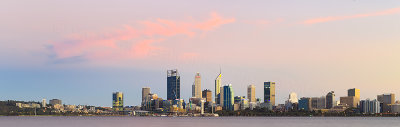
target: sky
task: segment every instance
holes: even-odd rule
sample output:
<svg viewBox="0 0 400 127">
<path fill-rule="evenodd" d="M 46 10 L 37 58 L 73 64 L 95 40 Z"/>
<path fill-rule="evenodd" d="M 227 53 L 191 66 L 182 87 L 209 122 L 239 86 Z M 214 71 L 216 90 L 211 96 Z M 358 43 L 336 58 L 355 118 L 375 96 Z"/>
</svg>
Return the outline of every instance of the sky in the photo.
<svg viewBox="0 0 400 127">
<path fill-rule="evenodd" d="M 275 1 L 258 0 L 252 1 L 227 0 L 217 1 L 208 0 L 196 1 L 179 0 L 157 1 L 115 0 L 111 1 L 101 0 L 35 0 L 3 0 L 0 9 L 0 100 L 41 101 L 44 97 L 48 100 L 56 98 L 62 100 L 65 104 L 105 106 L 112 106 L 112 92 L 120 91 L 124 93 L 124 105 L 139 105 L 141 100 L 141 87 L 151 87 L 151 92 L 166 99 L 166 77 L 168 69 L 178 69 L 181 76 L 181 97 L 187 101 L 191 94 L 191 89 L 196 71 L 202 75 L 202 89 L 214 90 L 214 80 L 222 69 L 222 84 L 232 84 L 236 96 L 246 96 L 246 88 L 253 83 L 256 87 L 256 98 L 263 98 L 263 82 L 270 81 L 276 82 L 276 103 L 284 103 L 288 98 L 290 92 L 295 92 L 300 97 L 317 97 L 324 96 L 331 91 L 335 91 L 336 99 L 347 94 L 347 89 L 358 88 L 361 92 L 361 99 L 375 99 L 377 94 L 390 93 L 400 94 L 400 0 L 352 0 L 342 1 L 332 0 L 322 1 L 318 0 L 296 1 L 283 0 Z"/>
</svg>

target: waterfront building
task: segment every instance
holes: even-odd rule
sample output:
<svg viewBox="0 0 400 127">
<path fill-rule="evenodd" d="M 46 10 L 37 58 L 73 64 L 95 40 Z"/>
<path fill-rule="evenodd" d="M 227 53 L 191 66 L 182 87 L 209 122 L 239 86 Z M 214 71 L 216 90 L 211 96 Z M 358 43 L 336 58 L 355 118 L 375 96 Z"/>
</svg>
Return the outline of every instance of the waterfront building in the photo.
<svg viewBox="0 0 400 127">
<path fill-rule="evenodd" d="M 264 103 L 265 103 L 269 102 L 272 106 L 275 106 L 275 82 L 264 82 Z"/>
<path fill-rule="evenodd" d="M 395 104 L 395 94 L 391 93 L 387 93 L 389 94 L 385 94 L 379 95 L 377 96 L 377 100 L 381 103 L 382 113 L 390 113 L 391 111 L 391 106 L 389 105 Z"/>
<path fill-rule="evenodd" d="M 256 102 L 255 93 L 255 85 L 249 85 L 247 89 L 247 97 L 250 103 L 251 102 Z"/>
<path fill-rule="evenodd" d="M 171 100 L 180 99 L 180 76 L 177 69 L 173 70 L 168 70 L 167 73 L 167 100 Z"/>
<path fill-rule="evenodd" d="M 54 106 L 55 105 L 57 104 L 62 105 L 62 100 L 57 99 L 53 99 L 49 101 L 50 104 Z"/>
<path fill-rule="evenodd" d="M 201 84 L 201 77 L 199 72 L 197 72 L 195 76 L 195 80 L 193 85 L 192 88 L 192 97 L 200 98 L 202 97 Z"/>
<path fill-rule="evenodd" d="M 214 94 L 215 98 L 215 101 L 217 105 L 220 104 L 220 98 L 221 84 L 221 80 L 222 76 L 221 71 L 220 72 L 216 79 L 215 80 L 215 96 Z"/>
<path fill-rule="evenodd" d="M 47 107 L 47 104 L 46 99 L 42 99 L 42 104 L 41 102 L 42 106 L 43 107 Z"/>
<path fill-rule="evenodd" d="M 224 103 L 223 105 L 224 99 L 224 86 L 221 86 L 220 89 L 221 90 L 219 94 L 220 98 L 219 96 L 220 107 L 221 105 L 223 108 Z"/>
<path fill-rule="evenodd" d="M 300 99 L 299 102 L 298 106 L 299 110 L 301 110 L 310 111 L 311 109 L 311 98 L 304 97 Z"/>
<path fill-rule="evenodd" d="M 367 114 L 371 114 L 380 113 L 381 109 L 380 110 L 381 106 L 380 108 L 380 102 L 375 99 L 376 100 L 365 99 L 367 100 L 361 100 L 359 104 L 360 104 L 360 109 L 361 113 Z"/>
<path fill-rule="evenodd" d="M 224 86 L 223 89 L 223 107 L 225 110 L 229 110 L 231 111 L 233 110 L 234 98 L 234 92 L 231 84 Z"/>
<path fill-rule="evenodd" d="M 123 103 L 123 93 L 121 92 L 115 92 L 112 94 L 113 96 L 112 95 L 113 99 L 112 103 L 113 107 L 113 110 L 118 111 L 123 111 L 123 106 L 124 108 Z"/>
<path fill-rule="evenodd" d="M 202 91 L 202 98 L 204 98 L 206 102 L 211 102 L 212 100 L 212 91 L 207 89 L 206 89 Z"/>
<path fill-rule="evenodd" d="M 326 96 L 326 109 L 330 109 L 334 107 L 335 105 L 335 95 L 334 91 L 329 92 Z"/>
</svg>

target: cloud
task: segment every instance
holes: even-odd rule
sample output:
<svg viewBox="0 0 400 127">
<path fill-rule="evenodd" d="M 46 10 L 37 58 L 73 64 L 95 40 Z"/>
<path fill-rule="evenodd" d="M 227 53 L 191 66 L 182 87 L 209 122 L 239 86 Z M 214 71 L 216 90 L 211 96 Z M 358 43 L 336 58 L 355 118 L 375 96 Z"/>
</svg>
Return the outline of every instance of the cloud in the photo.
<svg viewBox="0 0 400 127">
<path fill-rule="evenodd" d="M 115 59 L 126 59 L 145 58 L 154 55 L 158 55 L 157 51 L 164 51 L 167 47 L 156 46 L 158 43 L 162 43 L 166 40 L 178 35 L 183 35 L 189 37 L 193 37 L 200 33 L 203 33 L 217 28 L 222 25 L 235 22 L 235 18 L 225 18 L 216 13 L 211 13 L 210 18 L 206 20 L 202 21 L 189 20 L 181 21 L 163 19 L 159 18 L 154 20 L 137 21 L 135 24 L 125 25 L 121 28 L 99 33 L 95 32 L 92 33 L 78 34 L 71 35 L 64 40 L 51 42 L 47 49 L 52 55 L 51 59 L 55 61 L 63 61 L 71 59 L 87 59 L 91 60 L 112 58 Z"/>
<path fill-rule="evenodd" d="M 340 16 L 332 16 L 316 18 L 308 19 L 302 22 L 302 24 L 314 24 L 328 22 L 342 20 L 351 19 L 360 18 L 376 16 L 388 15 L 398 13 L 400 12 L 400 8 L 394 8 L 390 9 L 371 13 L 359 14 L 354 15 Z"/>
</svg>

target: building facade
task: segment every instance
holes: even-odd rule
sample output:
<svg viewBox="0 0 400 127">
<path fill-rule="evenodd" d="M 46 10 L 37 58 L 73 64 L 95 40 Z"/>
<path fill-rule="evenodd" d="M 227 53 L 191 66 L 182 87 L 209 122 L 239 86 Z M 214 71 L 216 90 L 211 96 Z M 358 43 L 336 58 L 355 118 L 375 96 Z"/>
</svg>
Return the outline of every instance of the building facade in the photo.
<svg viewBox="0 0 400 127">
<path fill-rule="evenodd" d="M 215 95 L 215 100 L 216 104 L 220 104 L 220 98 L 221 84 L 221 80 L 222 76 L 221 71 L 215 80 L 215 93 L 214 97 Z"/>
<path fill-rule="evenodd" d="M 149 87 L 143 87 L 142 90 L 142 102 L 144 102 L 146 98 L 151 92 Z"/>
<path fill-rule="evenodd" d="M 123 93 L 121 92 L 114 92 L 112 97 L 113 99 L 112 103 L 113 107 L 113 110 L 118 111 L 123 111 Z"/>
<path fill-rule="evenodd" d="M 177 69 L 173 70 L 168 70 L 167 73 L 167 100 L 173 100 L 180 99 L 180 76 Z"/>
<path fill-rule="evenodd" d="M 380 110 L 381 106 L 380 108 L 380 102 L 375 99 L 376 100 L 365 99 L 367 100 L 361 100 L 359 104 L 360 104 L 360 109 L 361 113 L 367 114 L 371 114 L 380 113 L 381 109 Z"/>
<path fill-rule="evenodd" d="M 311 109 L 311 98 L 304 97 L 300 99 L 298 105 L 298 109 L 301 110 L 310 111 Z"/>
<path fill-rule="evenodd" d="M 352 88 L 353 89 L 348 89 L 348 96 L 354 96 L 354 100 L 356 104 L 355 103 L 355 107 L 357 107 L 360 101 L 360 89 Z"/>
<path fill-rule="evenodd" d="M 234 92 L 231 84 L 224 86 L 223 89 L 223 107 L 225 110 L 229 110 L 231 111 L 233 110 L 234 98 Z"/>
<path fill-rule="evenodd" d="M 201 84 L 201 77 L 199 72 L 197 72 L 195 76 L 195 80 L 192 88 L 192 97 L 200 98 L 202 97 Z"/>
<path fill-rule="evenodd" d="M 256 102 L 255 97 L 255 85 L 249 85 L 247 89 L 247 97 L 249 102 Z"/>
<path fill-rule="evenodd" d="M 335 95 L 334 91 L 329 92 L 326 96 L 326 109 L 330 109 L 334 107 L 335 105 Z"/>
<path fill-rule="evenodd" d="M 212 91 L 207 89 L 206 89 L 202 91 L 202 98 L 204 98 L 206 102 L 211 102 L 212 100 Z"/>
<path fill-rule="evenodd" d="M 385 94 L 379 95 L 377 96 L 377 100 L 381 103 L 382 107 L 381 106 L 382 110 L 382 113 L 390 113 L 391 111 L 391 106 L 389 105 L 395 104 L 395 94 L 391 93 L 387 93 L 389 94 Z"/>
<path fill-rule="evenodd" d="M 272 106 L 275 106 L 275 82 L 264 82 L 264 103 L 271 103 Z"/>
<path fill-rule="evenodd" d="M 54 105 L 59 104 L 57 105 L 62 105 L 62 100 L 57 99 L 53 99 L 49 101 L 50 104 L 54 106 Z"/>
</svg>

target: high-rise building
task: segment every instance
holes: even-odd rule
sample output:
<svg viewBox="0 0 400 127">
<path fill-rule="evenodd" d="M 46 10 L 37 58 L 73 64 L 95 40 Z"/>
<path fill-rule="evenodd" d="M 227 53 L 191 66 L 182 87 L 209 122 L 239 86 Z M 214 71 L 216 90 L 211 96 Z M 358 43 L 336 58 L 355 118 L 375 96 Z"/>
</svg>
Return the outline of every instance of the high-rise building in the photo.
<svg viewBox="0 0 400 127">
<path fill-rule="evenodd" d="M 62 105 L 62 101 L 58 99 L 53 99 L 49 101 L 50 104 L 54 106 L 54 105 L 59 104 L 57 105 Z"/>
<path fill-rule="evenodd" d="M 220 104 L 220 96 L 221 84 L 221 80 L 222 76 L 221 71 L 215 80 L 215 98 L 216 104 Z"/>
<path fill-rule="evenodd" d="M 234 92 L 231 84 L 224 86 L 223 89 L 223 107 L 225 110 L 229 110 L 231 111 L 233 110 L 234 98 Z"/>
<path fill-rule="evenodd" d="M 46 99 L 42 99 L 42 104 L 41 102 L 42 106 L 43 107 L 47 107 L 46 104 L 47 106 Z"/>
<path fill-rule="evenodd" d="M 289 97 L 288 102 L 291 103 L 298 103 L 298 98 L 296 93 L 295 92 L 291 92 L 289 95 Z"/>
<path fill-rule="evenodd" d="M 272 106 L 275 106 L 275 82 L 264 82 L 264 103 L 271 103 Z"/>
<path fill-rule="evenodd" d="M 311 98 L 308 98 L 304 97 L 299 100 L 299 105 L 298 106 L 299 110 L 311 111 L 310 110 L 312 109 L 311 104 Z"/>
<path fill-rule="evenodd" d="M 325 109 L 326 105 L 325 105 L 326 103 L 325 96 L 321 96 L 323 97 L 312 97 L 311 100 L 311 110 L 318 109 Z"/>
<path fill-rule="evenodd" d="M 112 102 L 113 108 L 115 111 L 123 111 L 123 93 L 121 92 L 114 92 L 112 98 L 113 96 L 112 100 L 113 98 Z"/>
<path fill-rule="evenodd" d="M 255 85 L 249 85 L 247 89 L 247 93 L 248 101 L 251 102 L 256 102 L 255 97 Z"/>
<path fill-rule="evenodd" d="M 395 94 L 391 93 L 389 93 L 387 94 L 378 95 L 377 97 L 377 100 L 381 103 L 382 103 L 381 109 L 382 107 L 382 113 L 390 113 L 391 111 L 391 106 L 389 105 L 395 104 Z"/>
<path fill-rule="evenodd" d="M 224 86 L 221 86 L 220 89 L 219 98 L 220 106 L 222 106 L 223 108 L 224 104 Z"/>
<path fill-rule="evenodd" d="M 203 90 L 202 93 L 202 98 L 205 98 L 206 102 L 211 102 L 212 100 L 212 94 L 211 90 L 205 89 L 207 90 Z"/>
<path fill-rule="evenodd" d="M 151 92 L 149 87 L 143 87 L 142 90 L 142 102 L 144 102 L 146 98 Z"/>
<path fill-rule="evenodd" d="M 329 109 L 333 108 L 335 105 L 335 95 L 334 91 L 329 92 L 326 96 L 326 108 Z"/>
<path fill-rule="evenodd" d="M 192 87 L 192 97 L 200 98 L 202 97 L 201 84 L 201 77 L 199 72 L 197 72 L 195 76 L 195 81 Z"/>
<path fill-rule="evenodd" d="M 367 114 L 371 114 L 380 113 L 381 109 L 380 111 L 380 102 L 375 99 L 376 100 L 365 99 L 367 100 L 361 100 L 360 103 L 360 109 L 361 113 Z"/>
<path fill-rule="evenodd" d="M 356 103 L 356 108 L 358 104 L 359 104 L 360 100 L 360 89 L 352 88 L 354 89 L 348 89 L 348 96 L 354 96 Z"/>
<path fill-rule="evenodd" d="M 173 100 L 180 99 L 180 76 L 177 69 L 173 70 L 168 70 L 167 73 L 167 100 Z"/>
</svg>

